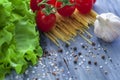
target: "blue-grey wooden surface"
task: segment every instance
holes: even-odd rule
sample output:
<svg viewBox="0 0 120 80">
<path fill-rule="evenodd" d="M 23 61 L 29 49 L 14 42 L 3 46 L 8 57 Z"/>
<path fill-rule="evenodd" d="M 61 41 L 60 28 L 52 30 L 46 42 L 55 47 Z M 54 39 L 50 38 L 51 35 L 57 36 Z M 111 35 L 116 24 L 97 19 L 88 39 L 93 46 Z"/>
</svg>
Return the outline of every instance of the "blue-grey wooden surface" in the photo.
<svg viewBox="0 0 120 80">
<path fill-rule="evenodd" d="M 41 58 L 36 66 L 31 66 L 27 69 L 25 73 L 21 75 L 16 75 L 15 71 L 14 73 L 6 77 L 6 80 L 120 80 L 120 38 L 119 38 L 115 41 L 111 43 L 106 43 L 103 41 L 97 38 L 96 37 L 93 32 L 94 27 L 91 26 L 90 30 L 89 31 L 94 37 L 90 40 L 96 43 L 95 47 L 89 44 L 79 36 L 79 35 L 75 37 L 74 41 L 70 41 L 71 43 L 71 45 L 67 48 L 65 47 L 65 43 L 64 43 L 60 41 L 60 47 L 58 47 L 42 34 L 41 39 L 42 47 L 44 48 L 48 51 L 51 56 L 49 56 Z M 105 12 L 111 12 L 115 14 L 120 17 L 120 10 L 119 3 L 120 5 L 120 0 L 97 0 L 97 1 L 94 6 L 94 10 L 99 14 Z M 60 48 L 64 50 L 63 51 L 62 53 L 58 52 L 58 51 Z M 75 48 L 73 47 L 77 47 L 77 50 L 75 51 L 71 48 Z M 105 59 L 102 59 L 101 56 L 105 55 Z M 88 48 L 82 48 L 82 45 L 84 45 Z M 88 64 L 88 61 L 91 61 L 91 64 Z M 80 55 L 78 55 L 79 52 L 83 53 Z M 75 60 L 77 60 L 77 63 L 74 63 Z M 95 65 L 95 62 L 97 62 L 97 65 Z M 76 54 L 77 56 L 77 57 L 75 56 Z"/>
</svg>

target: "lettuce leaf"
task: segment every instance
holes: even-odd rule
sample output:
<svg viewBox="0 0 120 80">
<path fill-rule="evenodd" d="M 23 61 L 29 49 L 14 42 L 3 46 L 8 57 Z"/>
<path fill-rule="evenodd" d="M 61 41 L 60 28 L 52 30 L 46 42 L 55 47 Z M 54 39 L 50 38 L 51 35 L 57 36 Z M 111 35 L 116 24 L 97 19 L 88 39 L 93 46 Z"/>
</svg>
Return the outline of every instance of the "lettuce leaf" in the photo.
<svg viewBox="0 0 120 80">
<path fill-rule="evenodd" d="M 38 60 L 39 59 L 37 58 L 42 56 L 42 50 L 39 43 L 39 34 L 35 27 L 36 25 L 34 20 L 35 14 L 32 13 L 29 7 L 29 0 L 0 0 L 0 18 L 1 16 L 0 23 L 0 80 L 4 80 L 6 74 L 9 74 L 13 69 L 19 74 L 24 72 L 28 66 L 28 65 L 32 63 L 34 66 L 37 62 Z"/>
</svg>

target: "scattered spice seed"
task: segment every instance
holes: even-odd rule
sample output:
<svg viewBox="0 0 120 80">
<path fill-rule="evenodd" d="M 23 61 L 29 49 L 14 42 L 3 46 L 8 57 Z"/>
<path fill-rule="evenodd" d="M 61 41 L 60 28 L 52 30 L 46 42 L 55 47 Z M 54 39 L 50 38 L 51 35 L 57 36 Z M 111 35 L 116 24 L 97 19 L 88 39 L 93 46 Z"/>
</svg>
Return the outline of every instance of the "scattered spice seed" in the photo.
<svg viewBox="0 0 120 80">
<path fill-rule="evenodd" d="M 67 55 L 70 53 L 67 51 L 66 54 Z"/>
<path fill-rule="evenodd" d="M 68 79 L 71 80 L 72 80 L 73 76 Z"/>
<path fill-rule="evenodd" d="M 36 71 L 32 71 L 33 75 L 35 72 Z"/>
<path fill-rule="evenodd" d="M 89 62 L 87 63 L 91 65 L 91 61 L 87 61 Z"/>
<path fill-rule="evenodd" d="M 30 78 L 25 79 L 28 80 L 30 80 Z"/>
<path fill-rule="evenodd" d="M 74 57 L 77 57 L 77 55 L 74 55 Z"/>
<path fill-rule="evenodd" d="M 34 78 L 36 79 L 32 79 L 34 80 L 38 80 L 38 78 Z"/>
<path fill-rule="evenodd" d="M 79 56 L 83 54 L 81 53 L 80 51 L 78 54 Z"/>
<path fill-rule="evenodd" d="M 68 69 L 69 69 L 66 59 L 63 58 L 64 62 L 66 65 Z"/>
<path fill-rule="evenodd" d="M 74 60 L 74 64 L 77 64 L 77 61 Z"/>
<path fill-rule="evenodd" d="M 97 65 L 97 62 L 95 60 L 94 65 L 98 66 Z"/>
<path fill-rule="evenodd" d="M 48 51 L 45 50 L 44 53 L 44 55 L 48 54 Z"/>
<path fill-rule="evenodd" d="M 96 55 L 94 54 L 91 56 L 94 58 L 96 58 Z"/>
<path fill-rule="evenodd" d="M 62 53 L 64 51 L 62 49 L 58 49 L 58 52 Z"/>
<path fill-rule="evenodd" d="M 89 49 L 88 48 L 88 46 L 85 46 L 85 50 Z"/>
<path fill-rule="evenodd" d="M 44 50 L 43 53 L 43 57 L 51 56 L 51 54 L 46 50 Z"/>
<path fill-rule="evenodd" d="M 73 50 L 76 51 L 77 49 L 77 47 L 74 47 Z"/>
<path fill-rule="evenodd" d="M 83 58 L 82 54 L 80 57 L 81 58 Z"/>
<path fill-rule="evenodd" d="M 77 65 L 81 66 L 83 64 L 80 63 Z"/>
<path fill-rule="evenodd" d="M 112 58 L 108 56 L 108 57 L 110 61 L 111 62 L 112 62 Z"/>
<path fill-rule="evenodd" d="M 74 64 L 77 64 L 78 58 L 78 56 L 76 56 L 74 60 Z"/>
<path fill-rule="evenodd" d="M 86 54 L 85 56 L 88 57 L 90 56 Z"/>
<path fill-rule="evenodd" d="M 100 69 L 104 68 L 102 67 L 104 66 L 100 66 Z"/>
<path fill-rule="evenodd" d="M 107 53 L 107 49 L 105 48 L 104 47 L 104 52 Z"/>
<path fill-rule="evenodd" d="M 96 54 L 99 55 L 99 53 Z"/>
<path fill-rule="evenodd" d="M 104 60 L 105 60 L 105 56 L 103 55 L 100 57 Z"/>
<path fill-rule="evenodd" d="M 67 75 L 63 74 L 61 75 L 65 76 Z"/>
<path fill-rule="evenodd" d="M 59 80 L 59 78 L 56 78 L 56 80 Z"/>
<path fill-rule="evenodd" d="M 88 39 L 91 39 L 91 36 L 87 35 Z"/>
<path fill-rule="evenodd" d="M 92 50 L 88 50 L 89 54 L 91 51 Z"/>
<path fill-rule="evenodd" d="M 94 50 L 97 50 L 96 46 L 95 48 L 94 46 Z"/>
<path fill-rule="evenodd" d="M 71 72 L 68 71 L 67 73 L 69 74 Z"/>
<path fill-rule="evenodd" d="M 101 49 L 102 48 L 98 48 L 99 52 Z"/>
<path fill-rule="evenodd" d="M 86 68 L 87 71 L 90 71 L 90 67 L 88 65 Z"/>
<path fill-rule="evenodd" d="M 75 77 L 75 80 L 77 80 L 77 77 Z"/>
<path fill-rule="evenodd" d="M 80 45 L 83 45 L 83 43 L 80 43 Z"/>
<path fill-rule="evenodd" d="M 93 41 L 92 44 L 92 46 L 95 46 L 96 45 Z"/>
<path fill-rule="evenodd" d="M 89 53 L 92 57 L 93 53 L 93 52 L 89 52 Z"/>
<path fill-rule="evenodd" d="M 82 48 L 85 48 L 84 44 L 83 46 L 82 44 Z"/>
<path fill-rule="evenodd" d="M 27 70 L 26 69 L 25 74 L 28 74 L 30 72 Z"/>
<path fill-rule="evenodd" d="M 68 48 L 69 46 L 69 44 L 65 44 L 65 47 Z"/>
<path fill-rule="evenodd" d="M 107 75 L 109 73 L 106 71 L 104 71 L 105 75 Z"/>
<path fill-rule="evenodd" d="M 75 56 L 75 53 L 73 51 L 71 55 L 74 56 Z"/>
<path fill-rule="evenodd" d="M 74 69 L 77 70 L 76 66 Z"/>
<path fill-rule="evenodd" d="M 84 57 L 83 60 L 84 63 L 86 61 Z"/>
<path fill-rule="evenodd" d="M 107 60 L 105 63 L 106 64 L 108 64 Z"/>
<path fill-rule="evenodd" d="M 18 80 L 19 76 L 17 75 L 15 78 Z"/>
<path fill-rule="evenodd" d="M 52 72 L 52 73 L 55 77 L 57 74 L 56 72 Z"/>
<path fill-rule="evenodd" d="M 111 57 L 110 59 L 109 59 L 111 63 L 112 61 Z"/>
</svg>

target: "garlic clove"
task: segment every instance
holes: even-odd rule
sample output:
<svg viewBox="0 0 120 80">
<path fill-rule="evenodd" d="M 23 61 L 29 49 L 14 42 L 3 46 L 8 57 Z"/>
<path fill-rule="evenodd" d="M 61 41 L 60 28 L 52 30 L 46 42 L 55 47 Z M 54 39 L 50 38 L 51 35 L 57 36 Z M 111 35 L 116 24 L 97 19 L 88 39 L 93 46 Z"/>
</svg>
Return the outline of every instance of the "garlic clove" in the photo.
<svg viewBox="0 0 120 80">
<path fill-rule="evenodd" d="M 116 33 L 118 33 L 116 34 L 120 36 L 120 22 L 113 22 L 111 25 L 115 27 L 112 27 L 113 31 Z"/>
<path fill-rule="evenodd" d="M 107 42 L 111 42 L 115 40 L 116 38 L 120 36 L 120 18 L 115 15 L 112 13 L 102 13 L 104 14 L 97 15 L 96 20 L 94 24 L 94 32 L 98 38 L 100 38 Z"/>
</svg>

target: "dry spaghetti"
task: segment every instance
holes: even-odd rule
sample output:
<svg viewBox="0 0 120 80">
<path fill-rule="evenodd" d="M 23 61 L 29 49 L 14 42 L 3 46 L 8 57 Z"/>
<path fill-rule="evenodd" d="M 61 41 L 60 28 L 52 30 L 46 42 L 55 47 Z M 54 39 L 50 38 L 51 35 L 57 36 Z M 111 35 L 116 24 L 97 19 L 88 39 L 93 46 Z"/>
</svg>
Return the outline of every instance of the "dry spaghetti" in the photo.
<svg viewBox="0 0 120 80">
<path fill-rule="evenodd" d="M 86 30 L 89 29 L 89 25 L 94 23 L 95 19 L 96 19 L 96 15 L 97 15 L 95 11 L 91 10 L 91 12 L 89 14 L 85 15 L 81 14 L 76 10 L 72 16 L 65 18 L 64 18 L 58 14 L 56 14 L 57 16 L 57 20 L 55 26 L 50 32 L 44 33 L 47 37 L 53 41 L 58 47 L 59 45 L 58 39 L 59 41 L 59 39 L 68 44 L 70 44 L 69 41 L 70 40 L 74 40 L 73 38 L 78 34 L 89 43 L 92 44 L 92 43 L 88 38 L 84 36 L 84 32 L 85 33 L 91 37 L 93 36 Z"/>
</svg>

